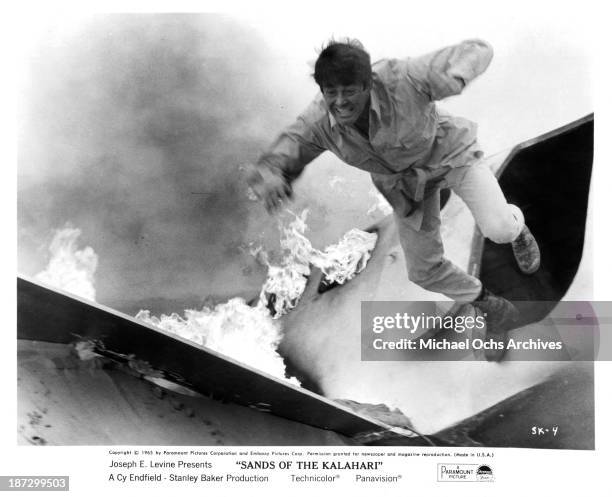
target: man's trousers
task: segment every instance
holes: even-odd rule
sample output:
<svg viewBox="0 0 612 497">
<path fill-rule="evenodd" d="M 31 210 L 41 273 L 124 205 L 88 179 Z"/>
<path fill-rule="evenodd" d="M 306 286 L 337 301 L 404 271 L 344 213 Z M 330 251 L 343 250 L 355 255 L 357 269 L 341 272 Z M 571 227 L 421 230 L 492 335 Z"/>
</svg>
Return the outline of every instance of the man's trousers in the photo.
<svg viewBox="0 0 612 497">
<path fill-rule="evenodd" d="M 484 236 L 496 243 L 509 243 L 516 239 L 524 226 L 524 216 L 519 208 L 508 203 L 494 175 L 482 161 L 474 165 L 450 169 L 441 182 L 426 188 L 423 204 L 423 220 L 420 230 L 414 230 L 407 218 L 395 215 L 401 245 L 404 251 L 410 280 L 429 291 L 441 293 L 454 300 L 466 302 L 474 300 L 480 293 L 482 286 L 480 280 L 468 274 L 444 257 L 444 249 L 440 231 L 440 189 L 448 187 L 464 201 L 470 210 L 478 227 Z"/>
</svg>

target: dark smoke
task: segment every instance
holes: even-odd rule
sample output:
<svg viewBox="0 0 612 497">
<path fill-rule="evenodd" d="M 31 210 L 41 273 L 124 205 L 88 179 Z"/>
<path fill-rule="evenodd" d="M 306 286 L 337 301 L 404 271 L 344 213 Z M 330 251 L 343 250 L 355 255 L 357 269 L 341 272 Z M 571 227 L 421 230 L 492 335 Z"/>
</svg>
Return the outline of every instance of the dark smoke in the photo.
<svg viewBox="0 0 612 497">
<path fill-rule="evenodd" d="M 54 230 L 69 222 L 83 231 L 81 243 L 92 246 L 101 258 L 95 285 L 99 301 L 120 308 L 142 299 L 187 299 L 193 296 L 249 294 L 258 290 L 265 273 L 242 248 L 261 228 L 269 231 L 273 221 L 262 215 L 262 209 L 248 200 L 237 164 L 255 158 L 274 132 L 287 122 L 287 93 L 283 93 L 270 49 L 252 32 L 219 15 L 116 15 L 99 17 L 81 28 L 78 34 L 59 43 L 44 43 L 31 56 L 28 84 L 23 90 L 23 116 L 20 135 L 18 222 L 19 230 L 19 271 L 32 275 L 44 267 L 46 255 L 42 249 Z"/>
</svg>

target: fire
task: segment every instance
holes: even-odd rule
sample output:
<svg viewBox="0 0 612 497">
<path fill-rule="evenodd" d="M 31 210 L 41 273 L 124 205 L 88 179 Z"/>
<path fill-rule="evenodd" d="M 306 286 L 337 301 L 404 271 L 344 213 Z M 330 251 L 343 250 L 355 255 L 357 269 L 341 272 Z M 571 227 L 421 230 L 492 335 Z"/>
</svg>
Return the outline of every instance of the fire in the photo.
<svg viewBox="0 0 612 497">
<path fill-rule="evenodd" d="M 312 265 L 322 270 L 328 283 L 336 282 L 341 284 L 349 280 L 364 269 L 377 240 L 377 235 L 352 228 L 337 244 L 329 246 L 322 251 L 315 249 L 305 235 L 308 210 L 306 208 L 299 216 L 287 210 L 294 218 L 286 227 L 281 226 L 281 246 L 283 257 L 279 266 L 270 265 L 264 252 L 263 259 L 268 266 L 268 275 L 260 294 L 259 307 L 266 307 L 270 302 L 274 308 L 273 317 L 279 317 L 296 306 L 305 288 Z M 257 249 L 257 255 L 261 256 L 261 249 Z"/>
<path fill-rule="evenodd" d="M 204 346 L 276 377 L 285 378 L 286 374 L 283 360 L 276 350 L 282 336 L 279 322 L 272 320 L 270 316 L 257 307 L 251 307 L 242 298 L 234 298 L 213 308 L 205 307 L 201 310 L 185 310 L 183 318 L 175 313 L 158 317 L 152 316 L 148 310 L 141 311 L 136 315 L 137 319 Z M 289 378 L 292 383 L 299 385 L 295 378 Z"/>
<path fill-rule="evenodd" d="M 353 277 L 364 269 L 370 257 L 376 243 L 377 235 L 357 229 L 352 229 L 345 234 L 337 244 L 329 246 L 321 253 L 318 253 L 313 260 L 313 264 L 322 270 L 328 283 L 336 282 L 342 284 Z"/>
<path fill-rule="evenodd" d="M 319 267 L 326 276 L 326 281 L 342 283 L 350 279 L 364 268 L 377 239 L 376 235 L 355 229 L 350 231 L 336 244 L 328 247 L 323 251 L 316 250 L 305 235 L 307 209 L 298 216 L 290 212 L 294 219 L 285 227 L 280 225 L 282 257 L 279 265 L 271 264 L 267 253 L 260 247 L 252 250 L 252 255 L 268 266 L 268 274 L 260 293 L 259 302 L 252 308 L 243 299 L 235 298 L 211 308 L 205 307 L 200 311 L 186 310 L 183 317 L 176 313 L 156 317 L 146 310 L 140 311 L 136 317 L 144 322 L 200 344 L 277 377 L 285 378 L 286 373 L 283 358 L 275 351 L 282 338 L 282 331 L 279 321 L 274 320 L 294 308 L 305 289 L 311 265 Z M 289 378 L 292 383 L 299 384 L 295 378 Z"/>
<path fill-rule="evenodd" d="M 65 228 L 57 230 L 49 247 L 50 259 L 46 268 L 34 277 L 43 283 L 49 284 L 81 297 L 95 302 L 94 274 L 98 263 L 98 257 L 91 247 L 86 247 L 81 250 L 77 250 L 77 240 L 81 234 L 80 230 L 67 225 Z"/>
<path fill-rule="evenodd" d="M 355 229 L 348 231 L 339 242 L 322 250 L 315 249 L 305 234 L 307 209 L 299 215 L 290 213 L 294 219 L 285 226 L 280 225 L 282 256 L 279 266 L 271 264 L 265 251 L 259 247 L 251 253 L 268 266 L 267 278 L 261 290 L 258 304 L 250 307 L 242 298 L 234 298 L 210 308 L 205 306 L 200 310 L 185 310 L 183 316 L 177 314 L 154 316 L 147 310 L 139 311 L 135 317 L 143 322 L 204 346 L 273 376 L 286 379 L 285 363 L 276 350 L 282 338 L 281 322 L 274 319 L 290 311 L 298 302 L 304 291 L 312 266 L 320 268 L 327 282 L 344 283 L 364 269 L 376 242 L 376 235 Z M 95 302 L 94 275 L 97 265 L 98 257 L 90 246 L 82 250 L 77 250 L 77 240 L 81 233 L 77 228 L 68 227 L 57 231 L 50 246 L 51 259 L 47 268 L 36 276 L 40 280 Z M 76 348 L 82 358 L 90 357 L 90 351 L 83 343 Z M 290 382 L 300 385 L 296 378 L 287 378 Z"/>
</svg>

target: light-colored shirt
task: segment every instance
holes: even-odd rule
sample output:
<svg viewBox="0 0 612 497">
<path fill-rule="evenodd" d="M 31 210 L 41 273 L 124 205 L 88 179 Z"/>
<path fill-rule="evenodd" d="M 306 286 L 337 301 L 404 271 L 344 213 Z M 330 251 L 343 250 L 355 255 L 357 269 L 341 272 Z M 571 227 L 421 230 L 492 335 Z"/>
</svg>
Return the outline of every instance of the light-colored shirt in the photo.
<svg viewBox="0 0 612 497">
<path fill-rule="evenodd" d="M 298 177 L 306 165 L 328 149 L 348 164 L 371 173 L 374 183 L 400 216 L 411 216 L 411 224 L 418 229 L 422 220 L 421 204 L 427 185 L 442 178 L 450 168 L 471 165 L 484 155 L 477 143 L 477 125 L 469 120 L 449 115 L 436 108 L 435 101 L 461 93 L 467 84 L 487 69 L 493 55 L 492 47 L 484 41 L 473 39 L 416 58 L 398 59 L 384 59 L 373 64 L 373 79 L 370 93 L 369 130 L 367 139 L 354 127 L 337 123 L 327 108 L 321 94 L 314 100 L 292 125 L 285 129 L 258 161 L 258 167 L 267 167 L 290 182 Z"/>
</svg>

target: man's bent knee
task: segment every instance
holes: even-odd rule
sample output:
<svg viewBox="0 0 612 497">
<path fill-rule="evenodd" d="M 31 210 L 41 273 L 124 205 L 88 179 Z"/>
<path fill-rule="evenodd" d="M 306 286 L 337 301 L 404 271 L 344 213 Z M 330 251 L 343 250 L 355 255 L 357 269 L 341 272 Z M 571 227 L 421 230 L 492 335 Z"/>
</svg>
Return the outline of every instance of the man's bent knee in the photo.
<svg viewBox="0 0 612 497">
<path fill-rule="evenodd" d="M 514 225 L 509 223 L 495 223 L 495 224 L 480 228 L 484 237 L 498 244 L 510 243 L 515 239 L 518 234 Z"/>
<path fill-rule="evenodd" d="M 491 219 L 479 226 L 484 236 L 497 244 L 510 243 L 518 237 L 524 224 L 524 218 L 522 212 L 515 205 L 509 205 L 509 210 L 506 215 Z"/>
</svg>

